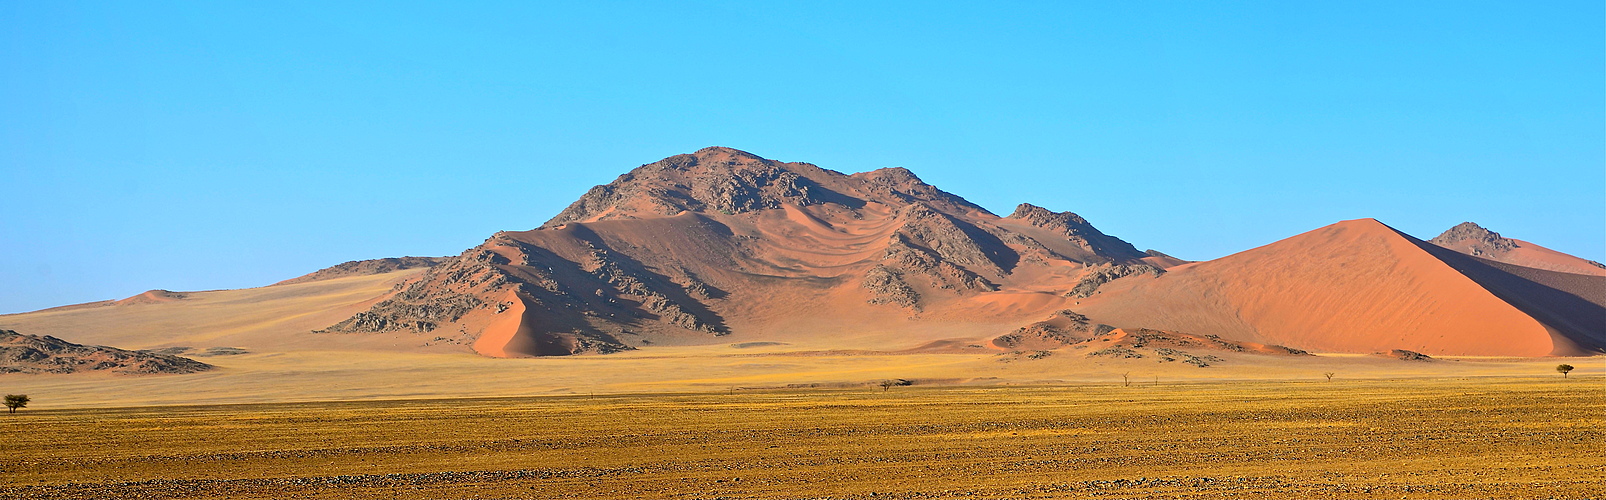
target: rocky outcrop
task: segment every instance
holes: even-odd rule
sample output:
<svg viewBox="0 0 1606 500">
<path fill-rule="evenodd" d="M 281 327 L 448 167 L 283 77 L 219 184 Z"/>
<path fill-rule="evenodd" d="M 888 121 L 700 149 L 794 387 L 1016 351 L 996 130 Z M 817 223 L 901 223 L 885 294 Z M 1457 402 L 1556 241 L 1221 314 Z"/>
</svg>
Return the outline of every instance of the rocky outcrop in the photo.
<svg viewBox="0 0 1606 500">
<path fill-rule="evenodd" d="M 1115 329 L 1107 325 L 1092 323 L 1087 317 L 1070 310 L 1062 310 L 1055 313 L 1048 319 L 1025 326 L 1010 333 L 994 338 L 991 343 L 998 347 L 1017 350 L 1030 349 L 1049 349 L 1086 342 Z"/>
<path fill-rule="evenodd" d="M 1515 249 L 1518 245 L 1515 240 L 1502 237 L 1499 233 L 1488 230 L 1473 222 L 1463 222 L 1442 233 L 1428 242 L 1448 248 L 1454 248 L 1460 245 L 1466 246 L 1469 254 L 1475 256 L 1484 256 L 1492 252 L 1503 252 Z"/>
<path fill-rule="evenodd" d="M 1215 335 L 1199 335 L 1166 330 L 1138 328 L 1134 329 L 1117 329 L 1100 335 L 1096 343 L 1100 348 L 1089 353 L 1088 357 L 1141 358 L 1153 357 L 1160 362 L 1180 362 L 1204 368 L 1227 360 L 1213 354 L 1197 354 L 1202 351 L 1282 356 L 1311 356 L 1307 351 L 1279 345 L 1269 345 L 1227 340 Z"/>
<path fill-rule="evenodd" d="M 879 265 L 870 269 L 865 275 L 862 281 L 861 286 L 870 292 L 872 296 L 869 302 L 873 304 L 893 304 L 919 310 L 920 295 L 903 280 L 902 272 L 883 265 Z"/>
<path fill-rule="evenodd" d="M 193 373 L 212 369 L 211 365 L 178 356 L 126 350 L 102 346 L 90 346 L 71 343 L 54 337 L 23 334 L 9 330 L 0 330 L 0 374 L 59 374 L 96 371 L 103 371 L 120 374 L 178 374 Z"/>
<path fill-rule="evenodd" d="M 1164 273 L 1164 270 L 1158 267 L 1146 264 L 1100 264 L 1088 268 L 1073 288 L 1065 296 L 1077 298 L 1086 298 L 1096 294 L 1100 286 L 1115 280 L 1129 276 L 1140 275 L 1158 276 Z"/>
<path fill-rule="evenodd" d="M 1124 240 L 1102 233 L 1081 216 L 1071 212 L 1055 212 L 1027 203 L 1022 203 L 1006 218 L 1020 221 L 1052 232 L 1065 238 L 1085 252 L 1107 262 L 1121 262 L 1142 259 L 1148 255 Z"/>
<path fill-rule="evenodd" d="M 317 281 L 353 276 L 359 276 L 381 274 L 409 269 L 433 267 L 446 261 L 448 257 L 395 257 L 347 262 L 326 268 L 295 278 L 278 282 L 273 285 L 284 285 Z"/>
<path fill-rule="evenodd" d="M 423 333 L 434 331 L 440 325 L 456 321 L 471 311 L 491 306 L 481 297 L 490 296 L 508 284 L 508 277 L 494 264 L 508 262 L 505 257 L 485 249 L 471 249 L 460 256 L 446 259 L 444 263 L 431 268 L 421 278 L 398 284 L 390 295 L 367 310 L 315 333 L 370 333 L 404 331 Z"/>
<path fill-rule="evenodd" d="M 1385 355 L 1385 356 L 1405 361 L 1431 361 L 1433 357 L 1413 351 L 1401 349 L 1394 349 Z"/>
</svg>

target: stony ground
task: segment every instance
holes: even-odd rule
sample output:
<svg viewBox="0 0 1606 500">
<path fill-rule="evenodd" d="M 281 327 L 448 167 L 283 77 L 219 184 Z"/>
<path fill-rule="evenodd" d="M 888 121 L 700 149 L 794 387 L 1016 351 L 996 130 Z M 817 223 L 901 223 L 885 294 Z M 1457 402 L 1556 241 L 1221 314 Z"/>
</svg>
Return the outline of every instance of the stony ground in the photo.
<svg viewBox="0 0 1606 500">
<path fill-rule="evenodd" d="M 978 388 L 917 386 L 853 390 L 365 402 L 30 411 L 1 415 L 0 498 L 421 498 L 1326 498 L 1603 498 L 1606 493 L 1606 385 L 1597 377 L 1164 384 Z"/>
</svg>

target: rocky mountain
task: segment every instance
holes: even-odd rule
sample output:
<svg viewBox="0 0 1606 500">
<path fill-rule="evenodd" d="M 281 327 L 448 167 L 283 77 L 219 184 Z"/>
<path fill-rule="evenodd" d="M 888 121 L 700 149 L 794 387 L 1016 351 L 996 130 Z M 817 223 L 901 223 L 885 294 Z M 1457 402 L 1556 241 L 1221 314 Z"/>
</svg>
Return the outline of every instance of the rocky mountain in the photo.
<svg viewBox="0 0 1606 500">
<path fill-rule="evenodd" d="M 1478 258 L 1536 269 L 1597 276 L 1606 276 L 1606 266 L 1598 262 L 1580 258 L 1524 241 L 1504 237 L 1473 222 L 1463 222 L 1432 239 L 1430 243 Z"/>
<path fill-rule="evenodd" d="M 778 335 L 863 329 L 915 339 L 939 333 L 972 334 L 994 330 L 1092 293 L 1111 280 L 1135 274 L 1154 275 L 1181 261 L 1159 254 L 1149 254 L 1098 230 L 1080 216 L 1023 204 L 1009 217 L 999 217 L 898 167 L 846 175 L 805 163 L 780 162 L 717 146 L 647 164 L 593 189 L 538 229 L 501 233 L 405 282 L 366 310 L 322 331 L 336 335 L 400 331 L 453 336 L 489 356 L 555 355 L 626 350 L 654 344 L 704 343 L 728 335 Z"/>
<path fill-rule="evenodd" d="M 210 365 L 178 356 L 120 349 L 102 346 L 89 346 L 71 343 L 54 337 L 23 334 L 10 330 L 0 330 L 0 374 L 13 373 L 32 374 L 51 373 L 55 374 L 95 371 L 104 371 L 121 374 L 174 374 L 191 373 L 212 369 Z"/>
</svg>

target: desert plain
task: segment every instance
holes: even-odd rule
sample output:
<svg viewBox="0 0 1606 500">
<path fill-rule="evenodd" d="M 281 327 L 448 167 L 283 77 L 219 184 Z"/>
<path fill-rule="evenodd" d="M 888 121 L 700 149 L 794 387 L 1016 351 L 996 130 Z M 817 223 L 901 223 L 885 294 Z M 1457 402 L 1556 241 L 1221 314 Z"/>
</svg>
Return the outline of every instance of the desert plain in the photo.
<svg viewBox="0 0 1606 500">
<path fill-rule="evenodd" d="M 160 406 L 32 411 L 0 420 L 7 442 L 0 497 L 13 498 L 1064 498 L 1598 498 L 1606 471 L 1606 457 L 1599 453 L 1606 406 L 1600 370 L 1574 377 L 1496 376 L 1273 380 L 1177 380 L 1029 385 L 761 389 L 492 398 L 443 397 L 345 402 Z"/>
</svg>

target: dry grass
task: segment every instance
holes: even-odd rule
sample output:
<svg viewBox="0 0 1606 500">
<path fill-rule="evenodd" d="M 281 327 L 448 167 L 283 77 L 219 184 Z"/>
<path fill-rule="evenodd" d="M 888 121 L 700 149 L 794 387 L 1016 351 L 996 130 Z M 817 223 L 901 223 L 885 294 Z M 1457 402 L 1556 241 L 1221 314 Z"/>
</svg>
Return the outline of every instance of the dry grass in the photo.
<svg viewBox="0 0 1606 500">
<path fill-rule="evenodd" d="M 0 419 L 8 451 L 0 460 L 0 497 L 13 498 L 1084 498 L 1170 497 L 1177 498 L 1578 498 L 1601 495 L 1606 459 L 1600 453 L 1606 410 L 1600 377 L 1568 379 L 1434 379 L 1315 382 L 1247 382 L 1031 387 L 896 387 L 891 389 L 627 395 L 25 411 Z"/>
</svg>

